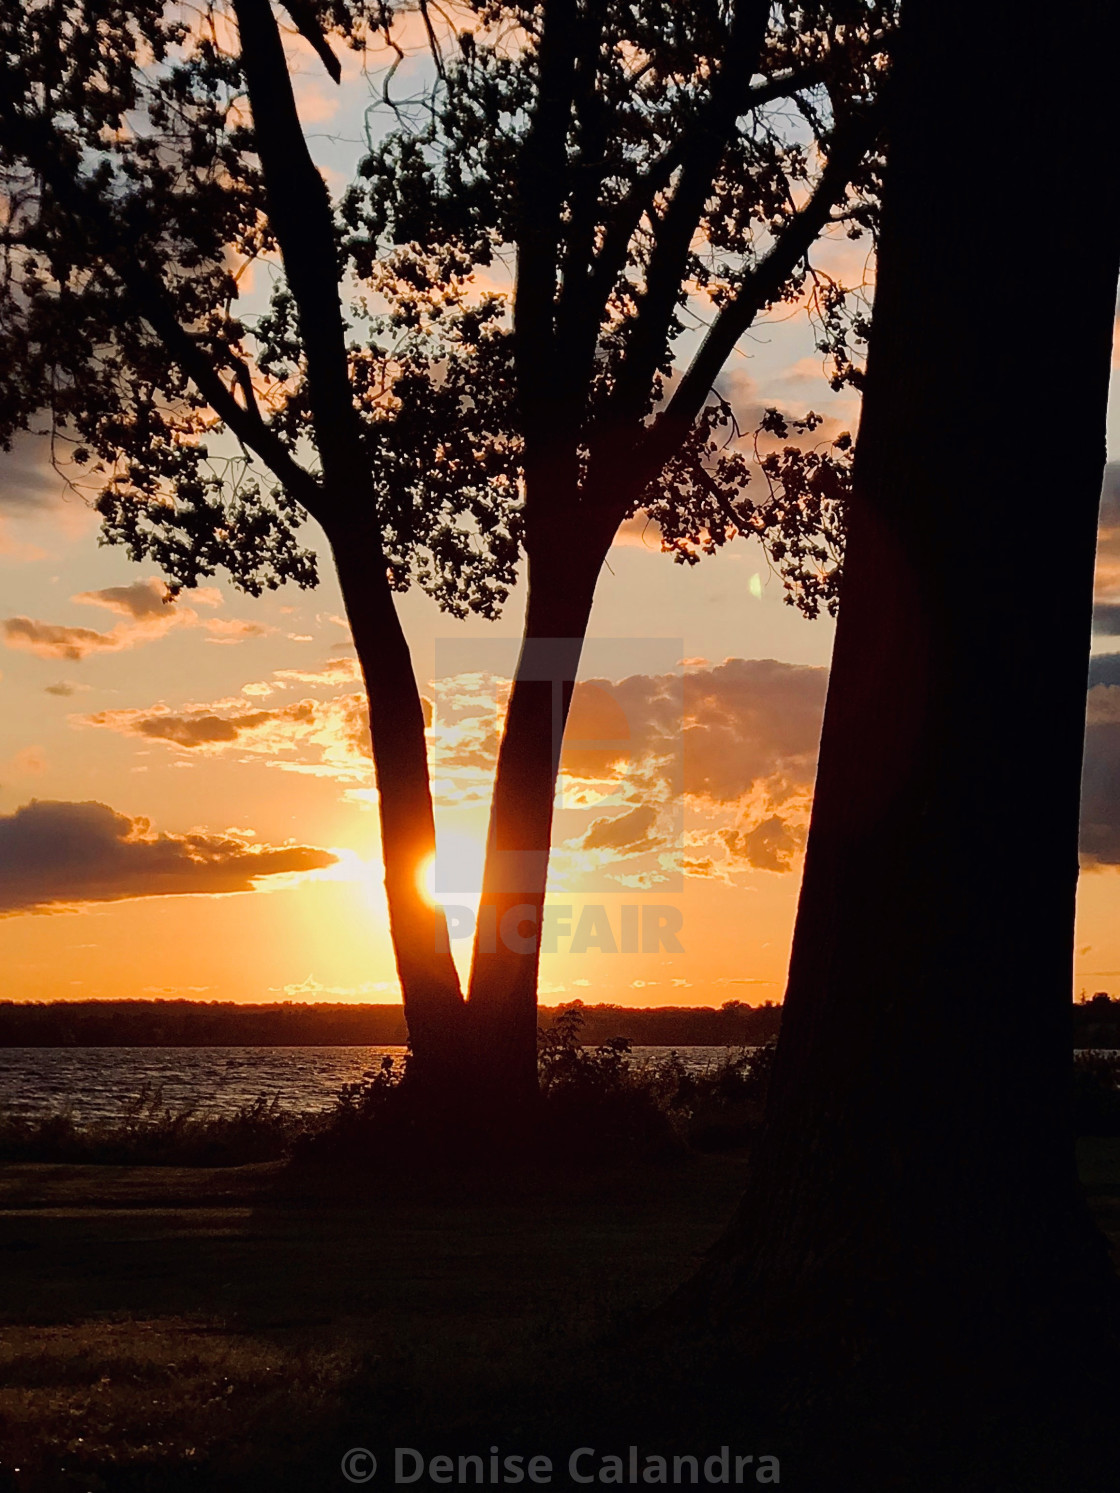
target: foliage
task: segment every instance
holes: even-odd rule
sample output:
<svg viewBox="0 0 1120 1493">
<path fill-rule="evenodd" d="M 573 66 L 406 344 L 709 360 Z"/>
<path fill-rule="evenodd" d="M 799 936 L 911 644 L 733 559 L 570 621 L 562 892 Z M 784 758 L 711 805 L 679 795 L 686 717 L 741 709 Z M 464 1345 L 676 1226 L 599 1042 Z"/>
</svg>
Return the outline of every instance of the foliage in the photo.
<svg viewBox="0 0 1120 1493">
<path fill-rule="evenodd" d="M 159 562 L 176 587 L 225 569 L 247 591 L 315 581 L 315 560 L 298 535 L 308 511 L 328 525 L 355 513 L 376 533 L 392 585 L 420 584 L 449 612 L 495 615 L 511 585 L 525 528 L 526 466 L 552 450 L 577 478 L 574 502 L 586 512 L 628 472 L 620 514 L 649 510 L 674 556 L 688 563 L 740 532 L 760 535 L 799 605 L 831 604 L 838 525 L 820 507 L 837 499 L 841 464 L 822 473 L 790 458 L 767 471 L 782 500 L 746 501 L 747 454 L 728 445 L 730 404 L 710 391 L 739 334 L 767 307 L 809 298 L 836 381 L 854 378 L 864 324 L 859 299 L 810 265 L 809 251 L 820 230 L 858 236 L 874 225 L 879 180 L 871 117 L 894 18 L 894 5 L 861 0 L 762 7 L 716 0 L 697 5 L 468 2 L 438 21 L 425 7 L 430 57 L 420 98 L 400 101 L 389 78 L 357 183 L 331 204 L 315 171 L 291 162 L 285 204 L 268 172 L 285 143 L 246 109 L 247 69 L 236 35 L 272 12 L 261 0 L 109 8 L 89 0 L 35 0 L 0 10 L 0 187 L 0 440 L 43 426 L 61 470 L 99 506 L 106 539 Z M 401 48 L 390 8 L 379 0 L 322 0 L 290 10 L 334 74 L 341 48 L 367 55 L 375 38 Z M 319 326 L 290 219 L 314 218 L 321 205 L 334 232 L 312 276 L 338 324 L 344 386 L 310 340 Z M 353 418 L 363 481 L 341 482 L 331 431 Z M 715 320 L 682 380 L 672 372 L 708 304 Z M 504 264 L 512 250 L 519 262 L 515 318 Z M 562 118 L 548 115 L 556 72 Z M 264 309 L 252 282 L 272 285 Z M 272 92 L 291 93 L 286 69 Z"/>
<path fill-rule="evenodd" d="M 82 1122 L 70 1108 L 34 1116 L 0 1114 L 0 1161 L 26 1161 L 118 1165 L 234 1166 L 283 1158 L 300 1135 L 315 1125 L 313 1120 L 282 1108 L 277 1099 L 263 1096 L 229 1115 L 204 1115 L 189 1107 L 173 1109 L 165 1105 L 160 1089 L 146 1085 L 123 1109 L 119 1117 Z"/>
<path fill-rule="evenodd" d="M 580 1045 L 581 1011 L 571 1006 L 560 1011 L 551 1026 L 541 1032 L 539 1062 L 544 1106 L 550 1117 L 546 1129 L 566 1148 L 591 1157 L 604 1151 L 647 1148 L 671 1134 L 677 1143 L 701 1150 L 727 1149 L 747 1144 L 761 1120 L 775 1041 L 758 1048 L 728 1049 L 723 1057 L 702 1069 L 687 1066 L 675 1051 L 663 1058 L 636 1062 L 628 1038 L 618 1037 L 592 1048 Z"/>
<path fill-rule="evenodd" d="M 441 1115 L 428 1093 L 419 1094 L 408 1082 L 408 1068 L 384 1056 L 380 1068 L 343 1087 L 331 1112 L 297 1141 L 294 1154 L 302 1162 L 408 1169 L 419 1156 L 467 1166 L 496 1153 L 533 1164 L 607 1166 L 627 1157 L 668 1156 L 689 1147 L 708 1151 L 744 1145 L 760 1119 L 773 1043 L 758 1049 L 729 1050 L 726 1059 L 701 1072 L 690 1070 L 675 1053 L 646 1063 L 634 1060 L 629 1039 L 620 1036 L 591 1047 L 580 1043 L 583 1013 L 574 1005 L 560 1008 L 553 1022 L 540 1031 L 538 1049 L 539 1103 L 525 1130 L 502 1148 L 472 1125 L 471 1082 L 461 1104 L 451 1095 Z"/>
<path fill-rule="evenodd" d="M 1079 1136 L 1120 1136 L 1120 1051 L 1079 1051 L 1075 1056 L 1073 1078 L 1072 1103 L 1074 1132 Z"/>
<path fill-rule="evenodd" d="M 740 336 L 769 308 L 806 301 L 835 386 L 857 382 L 867 319 L 860 286 L 843 286 L 812 265 L 810 251 L 822 232 L 858 238 L 875 226 L 879 175 L 874 113 L 895 16 L 892 4 L 796 5 L 502 4 L 488 0 L 465 7 L 474 24 L 448 37 L 436 85 L 422 103 L 397 107 L 397 126 L 371 150 L 342 206 L 353 265 L 363 278 L 389 267 L 409 289 L 396 314 L 402 327 L 422 327 L 436 338 L 449 264 L 455 267 L 457 297 L 516 250 L 516 300 L 504 343 L 525 492 L 525 543 L 555 544 L 557 518 L 612 528 L 642 510 L 655 521 L 665 550 L 690 565 L 740 533 L 759 536 L 786 583 L 790 600 L 810 614 L 835 605 L 850 438 L 843 434 L 825 455 L 793 445 L 765 457 L 768 496 L 755 503 L 744 494 L 760 452 L 745 442 L 719 377 Z M 798 434 L 813 430 L 820 418 L 810 413 Z M 759 433 L 773 432 L 770 412 Z"/>
<path fill-rule="evenodd" d="M 343 1086 L 326 1114 L 300 1114 L 263 1095 L 229 1115 L 205 1114 L 192 1107 L 169 1108 L 158 1088 L 146 1086 L 124 1106 L 119 1117 L 82 1122 L 69 1107 L 39 1115 L 0 1114 L 0 1162 L 26 1161 L 108 1165 L 235 1166 L 295 1156 L 305 1163 L 394 1165 L 394 1158 L 407 1167 L 422 1147 L 441 1135 L 429 1102 L 418 1105 L 404 1082 L 407 1067 L 386 1054 L 378 1068 Z M 583 1013 L 575 1006 L 562 1007 L 539 1035 L 540 1108 L 530 1158 L 595 1166 L 634 1156 L 668 1155 L 678 1150 L 720 1151 L 748 1146 L 761 1121 L 777 1039 L 755 1048 L 727 1049 L 725 1057 L 700 1070 L 687 1066 L 675 1051 L 651 1061 L 635 1060 L 629 1039 L 620 1036 L 591 1047 L 580 1043 Z M 1072 1076 L 1073 1124 L 1076 1135 L 1120 1136 L 1120 1052 L 1085 1051 L 1075 1054 Z M 459 1110 L 452 1120 L 469 1144 L 470 1127 Z"/>
</svg>

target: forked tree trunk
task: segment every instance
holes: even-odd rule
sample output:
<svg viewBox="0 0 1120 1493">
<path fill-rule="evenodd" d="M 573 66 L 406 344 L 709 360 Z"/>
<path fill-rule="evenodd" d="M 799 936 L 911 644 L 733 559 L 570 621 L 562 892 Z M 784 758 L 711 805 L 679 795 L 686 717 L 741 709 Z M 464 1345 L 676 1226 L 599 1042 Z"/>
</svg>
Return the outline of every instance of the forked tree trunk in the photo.
<svg viewBox="0 0 1120 1493">
<path fill-rule="evenodd" d="M 741 1211 L 702 1282 L 720 1331 L 844 1360 L 896 1348 L 946 1381 L 982 1364 L 1039 1364 L 1099 1325 L 1114 1330 L 1111 1272 L 1076 1188 L 1069 1117 L 1072 967 L 1080 778 L 1096 532 L 1120 236 L 1111 140 L 1117 13 L 1094 0 L 1044 10 L 1011 4 L 905 0 L 873 327 L 841 606 L 786 1002 L 767 1120 Z"/>
<path fill-rule="evenodd" d="M 491 1107 L 500 1114 L 524 1113 L 536 1095 L 537 976 L 554 807 L 562 741 L 599 573 L 614 532 L 609 524 L 599 533 L 576 529 L 561 542 L 536 546 L 529 556 L 529 592 L 522 646 L 511 692 L 497 764 L 481 898 L 474 945 L 468 1009 L 476 1060 L 483 1075 Z"/>
<path fill-rule="evenodd" d="M 464 1003 L 448 939 L 445 916 L 424 892 L 423 871 L 435 851 L 435 832 L 422 703 L 406 639 L 385 576 L 373 572 L 382 563 L 379 537 L 353 527 L 332 535 L 333 554 L 367 694 L 373 754 L 378 791 L 382 849 L 390 927 L 412 1053 L 410 1079 L 433 1082 L 449 1094 L 460 1087 L 465 1058 L 463 1043 Z"/>
</svg>

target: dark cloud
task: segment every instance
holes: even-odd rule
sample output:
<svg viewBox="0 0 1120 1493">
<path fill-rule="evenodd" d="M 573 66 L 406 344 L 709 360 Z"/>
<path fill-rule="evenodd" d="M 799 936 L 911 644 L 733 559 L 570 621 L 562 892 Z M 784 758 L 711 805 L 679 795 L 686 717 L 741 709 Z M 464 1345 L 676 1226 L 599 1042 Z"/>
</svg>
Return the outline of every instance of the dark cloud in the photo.
<svg viewBox="0 0 1120 1493">
<path fill-rule="evenodd" d="M 100 727 L 188 752 L 218 752 L 231 749 L 269 758 L 272 764 L 292 771 L 309 772 L 347 782 L 367 780 L 371 750 L 367 702 L 357 692 L 322 701 L 306 699 L 273 709 L 245 709 L 243 702 L 225 701 L 173 710 L 161 705 L 140 709 L 105 710 L 80 718 L 83 725 Z"/>
<path fill-rule="evenodd" d="M 804 841 L 827 682 L 827 669 L 769 660 L 728 659 L 715 667 L 697 659 L 681 674 L 636 674 L 616 682 L 599 678 L 576 685 L 562 763 L 570 779 L 610 784 L 612 795 L 631 806 L 616 818 L 596 818 L 579 843 L 582 850 L 609 849 L 627 857 L 657 851 L 662 873 L 674 855 L 685 874 L 726 879 L 749 869 L 783 872 L 791 869 Z M 680 816 L 681 801 L 688 803 L 693 823 L 685 834 Z"/>
<path fill-rule="evenodd" d="M 640 848 L 647 841 L 658 816 L 656 809 L 646 806 L 640 806 L 613 818 L 601 818 L 594 820 L 583 839 L 583 848 L 588 850 L 595 849 L 633 850 Z"/>
<path fill-rule="evenodd" d="M 1097 547 L 1096 576 L 1096 605 L 1093 619 L 1094 631 L 1101 636 L 1120 636 L 1120 463 L 1112 463 L 1106 469 L 1102 492 Z"/>
<path fill-rule="evenodd" d="M 98 712 L 85 718 L 85 724 L 105 727 L 149 740 L 162 742 L 189 750 L 230 745 L 249 735 L 261 733 L 269 728 L 302 727 L 315 723 L 316 701 L 306 700 L 277 709 L 220 714 L 214 709 L 203 708 L 177 713 L 165 710 L 130 710 Z"/>
<path fill-rule="evenodd" d="M 1102 527 L 1110 529 L 1120 526 L 1120 463 L 1110 463 L 1106 466 L 1102 491 L 1100 518 Z"/>
<path fill-rule="evenodd" d="M 1120 685 L 1120 652 L 1095 655 L 1090 661 L 1089 680 L 1090 686 L 1105 685 Z"/>
<path fill-rule="evenodd" d="M 735 828 L 720 830 L 718 838 L 723 841 L 729 860 L 741 862 L 747 867 L 774 872 L 784 872 L 792 869 L 793 858 L 803 845 L 804 835 L 799 826 L 792 826 L 776 814 L 765 818 L 749 831 Z"/>
<path fill-rule="evenodd" d="M 1116 683 L 1098 682 L 1089 692 L 1082 787 L 1080 844 L 1083 861 L 1088 867 L 1120 867 L 1120 668 L 1115 668 Z M 1120 654 L 1105 656 L 1120 665 Z"/>
<path fill-rule="evenodd" d="M 224 717 L 211 713 L 186 716 L 165 715 L 141 716 L 131 726 L 131 732 L 147 739 L 167 742 L 188 749 L 203 746 L 228 744 L 234 742 L 241 736 L 275 722 L 298 722 L 311 720 L 313 708 L 309 702 L 280 711 L 261 711 Z M 91 721 L 98 724 L 98 716 L 93 716 Z"/>
<path fill-rule="evenodd" d="M 1120 866 L 1120 719 L 1116 723 L 1091 726 L 1087 730 L 1085 764 L 1082 787 L 1081 830 L 1081 849 L 1084 860 L 1089 866 Z"/>
<path fill-rule="evenodd" d="M 50 695 L 63 698 L 68 698 L 73 696 L 78 691 L 76 686 L 64 681 L 44 687 L 44 691 Z"/>
<path fill-rule="evenodd" d="M 91 654 L 122 651 L 163 638 L 174 628 L 200 628 L 209 643 L 234 644 L 266 635 L 274 629 L 244 619 L 215 617 L 202 619 L 195 609 L 169 598 L 165 583 L 154 577 L 124 586 L 109 587 L 77 594 L 71 598 L 73 602 L 105 608 L 121 619 L 106 633 L 82 626 L 52 624 L 22 616 L 9 618 L 2 623 L 6 644 L 49 658 L 78 662 Z M 207 606 L 221 605 L 220 594 L 210 588 L 202 588 L 194 594 L 197 602 Z"/>
<path fill-rule="evenodd" d="M 94 652 L 118 650 L 122 645 L 120 637 L 113 633 L 101 633 L 92 629 L 49 624 L 21 616 L 5 619 L 2 625 L 7 646 L 28 650 L 42 657 L 77 662 Z"/>
<path fill-rule="evenodd" d="M 827 679 L 827 669 L 768 660 L 729 659 L 718 666 L 693 670 L 684 675 L 635 675 L 616 683 L 598 679 L 576 685 L 569 738 L 578 737 L 574 749 L 565 748 L 565 769 L 573 775 L 600 776 L 607 758 L 614 760 L 613 774 L 624 778 L 637 764 L 679 764 L 685 794 L 723 804 L 736 803 L 762 780 L 783 781 L 798 791 L 812 783 Z"/>
<path fill-rule="evenodd" d="M 333 864 L 338 858 L 326 850 L 305 846 L 259 847 L 233 836 L 202 833 L 179 835 L 155 833 L 145 818 L 132 819 L 102 803 L 34 800 L 9 815 L 0 816 L 0 914 L 57 910 L 82 904 L 168 895 L 234 893 L 254 890 L 258 881 L 271 876 L 312 871 Z"/>
</svg>

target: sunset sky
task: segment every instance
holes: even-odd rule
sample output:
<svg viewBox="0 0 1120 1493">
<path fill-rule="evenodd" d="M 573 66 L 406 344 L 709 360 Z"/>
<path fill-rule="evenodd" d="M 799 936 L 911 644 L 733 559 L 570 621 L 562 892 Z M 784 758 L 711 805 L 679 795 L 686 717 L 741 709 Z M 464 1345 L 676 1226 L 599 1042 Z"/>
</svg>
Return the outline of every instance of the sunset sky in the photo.
<svg viewBox="0 0 1120 1493">
<path fill-rule="evenodd" d="M 0 462 L 0 998 L 168 997 L 391 1001 L 398 998 L 384 911 L 373 786 L 352 648 L 328 562 L 317 591 L 287 589 L 256 601 L 219 582 L 167 604 L 156 572 L 98 544 L 98 518 L 51 466 L 47 440 L 30 435 Z M 785 975 L 832 633 L 828 619 L 808 623 L 786 604 L 757 544 L 743 541 L 687 570 L 658 552 L 656 535 L 637 522 L 620 535 L 600 584 L 566 758 L 550 896 L 559 937 L 542 959 L 542 998 L 645 1004 L 780 1000 Z M 452 621 L 418 592 L 400 601 L 425 699 L 432 705 L 431 753 L 441 841 L 436 898 L 466 908 L 477 880 L 503 684 L 513 660 L 524 594 L 514 594 L 500 623 Z M 1120 460 L 1109 468 L 1102 524 L 1075 990 L 1120 990 Z M 769 403 L 796 415 L 811 407 L 829 414 L 828 434 L 856 424 L 855 397 L 829 392 L 805 314 L 786 310 L 745 338 L 721 385 L 748 430 Z M 354 166 L 370 85 L 349 57 L 343 90 L 334 91 L 309 54 L 301 60 L 300 109 L 330 185 L 341 188 Z M 681 953 L 572 952 L 563 927 L 599 905 L 617 943 L 624 904 L 678 909 Z M 1024 606 L 1060 559 L 1009 535 L 1006 561 L 1022 571 Z M 1024 440 L 1038 440 L 1050 406 L 1062 403 L 1060 368 L 1044 393 L 1024 393 Z M 817 255 L 851 275 L 867 251 L 841 241 Z M 1109 451 L 1120 459 L 1120 396 L 1113 388 Z"/>
</svg>

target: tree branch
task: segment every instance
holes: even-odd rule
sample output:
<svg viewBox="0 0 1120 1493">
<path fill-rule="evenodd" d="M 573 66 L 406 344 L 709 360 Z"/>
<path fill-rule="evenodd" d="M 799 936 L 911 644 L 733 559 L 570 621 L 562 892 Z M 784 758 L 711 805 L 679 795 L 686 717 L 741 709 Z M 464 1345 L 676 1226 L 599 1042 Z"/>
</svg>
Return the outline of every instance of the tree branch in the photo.
<svg viewBox="0 0 1120 1493">
<path fill-rule="evenodd" d="M 309 43 L 322 61 L 333 81 L 338 85 L 341 81 L 341 65 L 331 49 L 310 0 L 284 0 L 284 4 L 299 32 Z"/>
<path fill-rule="evenodd" d="M 666 332 L 678 298 L 693 234 L 747 89 L 742 79 L 751 77 L 770 14 L 766 0 L 738 0 L 723 63 L 683 155 L 679 183 L 655 231 L 655 244 L 646 276 L 646 283 L 614 394 L 612 422 L 626 424 L 643 415 L 649 388 L 663 353 Z"/>
<path fill-rule="evenodd" d="M 693 132 L 679 137 L 660 154 L 634 182 L 625 196 L 617 205 L 607 225 L 602 248 L 595 259 L 590 280 L 590 299 L 599 315 L 612 289 L 622 272 L 630 242 L 642 218 L 651 210 L 656 197 L 695 147 L 697 135 Z M 772 78 L 750 89 L 745 96 L 737 117 L 742 117 L 759 108 L 822 82 L 825 74 L 822 66 L 811 66 Z"/>
<path fill-rule="evenodd" d="M 324 512 L 324 493 L 315 478 L 296 462 L 278 435 L 264 421 L 255 407 L 243 408 L 226 386 L 210 358 L 180 322 L 161 284 L 137 261 L 133 246 L 124 240 L 108 206 L 73 173 L 69 163 L 72 153 L 67 142 L 41 117 L 29 117 L 14 107 L 7 86 L 0 90 L 0 123 L 13 139 L 18 138 L 23 155 L 80 232 L 92 232 L 106 265 L 130 294 L 140 316 L 159 338 L 168 354 L 240 442 L 260 458 L 286 490 L 318 520 Z"/>
<path fill-rule="evenodd" d="M 879 127 L 879 112 L 872 110 L 850 119 L 837 134 L 815 190 L 773 246 L 743 280 L 733 300 L 721 309 L 668 403 L 627 458 L 629 484 L 648 485 L 680 447 L 707 400 L 714 383 L 738 341 L 765 307 L 773 302 L 830 219 L 834 206 L 842 199 L 855 170 L 874 141 Z M 601 480 L 596 486 L 610 492 L 613 483 Z"/>
<path fill-rule="evenodd" d="M 572 107 L 578 39 L 578 8 L 574 0 L 545 0 L 539 56 L 539 82 L 537 100 L 523 150 L 518 191 L 519 198 L 515 300 L 514 351 L 519 400 L 525 437 L 531 451 L 553 423 L 549 397 L 555 339 L 555 304 L 561 212 L 567 185 L 566 141 Z"/>
<path fill-rule="evenodd" d="M 595 256 L 594 249 L 599 210 L 599 192 L 603 183 L 608 116 L 604 101 L 598 90 L 600 45 L 603 31 L 603 15 L 590 15 L 585 19 L 574 74 L 573 102 L 579 129 L 579 153 L 571 172 L 570 212 L 560 259 L 561 280 L 558 321 L 559 361 L 575 389 L 582 387 L 585 359 L 582 355 L 589 331 L 592 342 L 598 330 L 599 308 L 588 292 Z"/>
<path fill-rule="evenodd" d="M 280 33 L 269 0 L 233 0 L 254 129 L 254 145 L 262 167 L 268 200 L 269 220 L 281 250 L 287 282 L 295 302 L 307 365 L 308 393 L 316 439 L 327 489 L 337 494 L 361 494 L 373 499 L 372 483 L 363 452 L 360 423 L 354 406 L 339 285 L 340 272 L 333 214 L 327 188 L 310 155 L 298 115 Z"/>
</svg>

